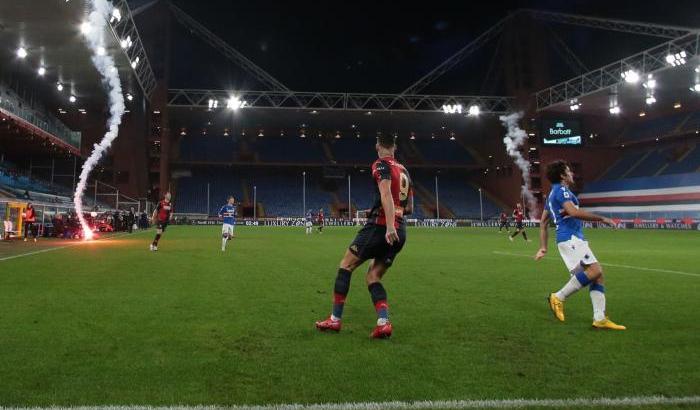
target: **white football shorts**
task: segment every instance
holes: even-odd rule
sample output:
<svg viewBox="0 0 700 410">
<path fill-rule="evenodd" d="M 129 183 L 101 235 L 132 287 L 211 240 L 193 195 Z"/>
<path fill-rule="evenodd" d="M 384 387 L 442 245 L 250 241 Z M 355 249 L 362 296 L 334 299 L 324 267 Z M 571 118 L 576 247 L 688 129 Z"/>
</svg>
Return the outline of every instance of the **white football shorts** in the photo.
<svg viewBox="0 0 700 410">
<path fill-rule="evenodd" d="M 597 262 L 597 259 L 589 247 L 588 242 L 572 235 L 570 240 L 558 243 L 559 252 L 569 272 L 573 272 L 579 270 L 579 268 L 585 265 L 589 265 Z"/>
</svg>

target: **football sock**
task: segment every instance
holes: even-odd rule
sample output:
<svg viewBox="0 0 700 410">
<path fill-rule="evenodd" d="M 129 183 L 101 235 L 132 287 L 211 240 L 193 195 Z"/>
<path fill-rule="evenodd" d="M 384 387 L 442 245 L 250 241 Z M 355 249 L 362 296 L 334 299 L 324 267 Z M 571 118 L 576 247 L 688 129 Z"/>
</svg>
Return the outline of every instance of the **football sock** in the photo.
<svg viewBox="0 0 700 410">
<path fill-rule="evenodd" d="M 589 292 L 593 308 L 593 315 L 595 321 L 600 321 L 605 319 L 605 307 L 606 305 L 605 290 L 604 286 L 596 283 L 591 283 L 590 286 L 590 292 Z"/>
<path fill-rule="evenodd" d="M 158 242 L 161 237 L 161 234 L 156 234 L 155 238 L 153 242 L 153 245 L 156 246 L 158 245 Z"/>
<path fill-rule="evenodd" d="M 228 239 L 227 237 L 223 237 L 222 240 L 222 249 L 225 249 L 227 244 Z"/>
<path fill-rule="evenodd" d="M 527 236 L 525 231 L 522 231 L 522 233 L 525 241 L 526 239 L 527 241 Z"/>
<path fill-rule="evenodd" d="M 334 297 L 332 313 L 332 319 L 336 320 L 340 320 L 342 317 L 346 297 L 349 291 L 351 276 L 351 271 L 339 267 L 334 288 Z"/>
<path fill-rule="evenodd" d="M 376 282 L 369 285 L 368 288 L 378 317 L 377 324 L 380 325 L 386 324 L 388 321 L 388 311 L 387 294 L 385 289 L 380 282 Z"/>
<path fill-rule="evenodd" d="M 566 283 L 563 288 L 556 293 L 556 297 L 562 301 L 566 300 L 566 298 L 579 290 L 583 287 L 588 285 L 590 282 L 584 271 L 581 271 L 571 276 L 570 280 Z"/>
</svg>

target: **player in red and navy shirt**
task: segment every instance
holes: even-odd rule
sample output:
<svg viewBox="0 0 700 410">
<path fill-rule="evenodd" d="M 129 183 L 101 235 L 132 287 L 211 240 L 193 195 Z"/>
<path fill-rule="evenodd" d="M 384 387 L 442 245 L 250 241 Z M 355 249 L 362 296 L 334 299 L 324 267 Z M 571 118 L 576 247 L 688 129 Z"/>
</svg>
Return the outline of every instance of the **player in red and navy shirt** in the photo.
<svg viewBox="0 0 700 410">
<path fill-rule="evenodd" d="M 153 224 L 156 225 L 156 235 L 154 240 L 150 246 L 151 251 L 158 251 L 158 243 L 163 233 L 166 229 L 172 217 L 173 209 L 170 192 L 167 192 L 164 197 L 158 204 L 152 215 Z"/>
<path fill-rule="evenodd" d="M 395 137 L 379 135 L 375 147 L 379 157 L 371 166 L 377 198 L 368 216 L 367 223 L 358 233 L 340 263 L 335 283 L 333 307 L 331 316 L 323 321 L 316 322 L 316 326 L 320 331 L 332 330 L 338 332 L 341 328 L 341 321 L 345 300 L 349 290 L 352 272 L 367 260 L 372 260 L 366 276 L 369 291 L 378 316 L 377 324 L 370 336 L 374 338 L 389 338 L 393 330 L 388 318 L 387 292 L 380 281 L 403 247 L 406 239 L 405 216 L 413 212 L 413 191 L 410 176 L 406 168 L 397 161 L 394 156 L 396 148 Z"/>
<path fill-rule="evenodd" d="M 322 207 L 319 211 L 317 218 L 318 224 L 318 230 L 321 234 L 325 224 L 325 218 L 323 209 Z"/>
<path fill-rule="evenodd" d="M 37 240 L 37 235 L 35 235 L 33 230 L 36 219 L 36 213 L 33 207 L 32 203 L 28 203 L 26 208 L 23 214 L 24 232 L 24 241 L 26 242 L 30 233 L 32 234 L 33 240 L 35 243 Z"/>
<path fill-rule="evenodd" d="M 507 213 L 503 212 L 500 215 L 499 222 L 500 220 L 499 229 L 499 233 L 501 233 L 503 228 L 505 227 L 506 228 L 506 232 L 509 233 L 509 225 Z"/>
<path fill-rule="evenodd" d="M 516 225 L 516 229 L 514 233 L 509 236 L 509 240 L 513 241 L 514 237 L 521 233 L 522 233 L 523 237 L 525 241 L 530 242 L 524 229 L 523 221 L 524 219 L 524 212 L 521 204 L 517 203 L 515 208 L 513 212 L 513 216 Z"/>
</svg>

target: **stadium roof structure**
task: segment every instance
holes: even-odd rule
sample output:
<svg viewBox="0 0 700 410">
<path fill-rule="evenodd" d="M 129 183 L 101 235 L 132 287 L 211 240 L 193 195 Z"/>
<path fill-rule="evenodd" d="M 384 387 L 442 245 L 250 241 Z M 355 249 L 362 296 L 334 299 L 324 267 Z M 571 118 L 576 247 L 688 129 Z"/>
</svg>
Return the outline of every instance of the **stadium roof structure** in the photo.
<svg viewBox="0 0 700 410">
<path fill-rule="evenodd" d="M 291 90 L 169 0 L 163 0 L 175 19 L 193 35 L 206 43 L 255 79 L 262 87 L 256 90 L 231 90 L 175 88 L 169 89 L 167 103 L 169 107 L 208 110 L 225 109 L 227 100 L 233 96 L 245 101 L 249 108 L 292 110 L 380 112 L 443 112 L 446 106 L 451 110 L 458 106 L 465 112 L 472 106 L 478 106 L 483 114 L 501 114 L 534 106 L 539 110 L 568 111 L 571 99 L 592 96 L 586 106 L 593 105 L 603 113 L 609 108 L 610 99 L 605 93 L 613 89 L 619 104 L 631 107 L 633 101 L 644 101 L 644 92 L 634 92 L 620 75 L 627 70 L 638 70 L 642 75 L 657 74 L 664 85 L 655 91 L 659 99 L 674 98 L 693 84 L 693 67 L 675 69 L 677 80 L 667 79 L 665 72 L 670 66 L 665 61 L 666 55 L 682 51 L 687 54 L 690 66 L 698 52 L 698 31 L 694 28 L 586 16 L 529 9 L 520 9 L 508 14 L 451 56 L 400 93 L 303 92 Z M 525 17 L 534 21 L 628 34 L 650 38 L 663 39 L 664 43 L 595 70 L 591 71 L 561 38 L 551 31 L 553 41 L 557 42 L 557 54 L 580 76 L 536 93 L 530 103 L 507 96 L 422 94 L 434 82 L 488 45 L 519 17 Z M 145 8 L 160 0 L 152 0 Z"/>
<path fill-rule="evenodd" d="M 71 94 L 77 98 L 76 105 L 88 109 L 104 109 L 106 96 L 97 71 L 90 63 L 90 52 L 80 32 L 80 24 L 86 19 L 87 6 L 84 0 L 68 1 L 45 1 L 38 7 L 31 7 L 24 1 L 0 1 L 0 42 L 10 46 L 0 49 L 2 60 L 10 62 L 9 68 L 28 85 L 43 92 L 47 104 L 53 103 L 54 108 L 66 108 L 70 105 L 68 99 Z M 148 98 L 155 87 L 155 78 L 131 15 L 128 3 L 124 0 L 112 2 L 120 11 L 120 21 L 113 21 L 105 35 L 108 53 L 113 56 L 121 77 L 124 92 L 133 94 L 142 93 Z M 23 47 L 29 53 L 23 60 L 12 54 L 18 47 Z M 45 67 L 46 73 L 40 77 L 36 73 L 39 66 Z M 65 89 L 61 92 L 57 91 L 56 83 L 61 83 Z M 128 38 L 129 47 L 122 47 L 120 42 Z M 139 62 L 132 69 L 132 63 L 138 56 Z"/>
<path fill-rule="evenodd" d="M 602 111 L 615 105 L 639 108 L 644 105 L 646 97 L 652 96 L 658 100 L 659 96 L 676 101 L 699 91 L 691 89 L 700 82 L 700 28 L 692 31 L 678 32 L 679 36 L 648 49 L 537 92 L 536 96 L 537 110 L 570 110 L 570 106 L 578 103 L 587 105 Z M 625 81 L 628 74 L 634 75 L 634 81 Z M 653 85 L 649 85 L 648 80 L 655 80 Z"/>
<path fill-rule="evenodd" d="M 303 131 L 308 137 L 317 137 L 319 133 L 326 138 L 338 137 L 343 139 L 374 138 L 379 132 L 395 134 L 402 138 L 407 138 L 412 135 L 419 139 L 428 139 L 433 138 L 444 140 L 453 136 L 458 139 L 474 139 L 488 134 L 483 131 L 495 123 L 492 117 L 473 117 L 465 118 L 461 116 L 441 115 L 419 112 L 410 114 L 382 111 L 332 111 L 310 110 L 285 110 L 281 116 L 278 110 L 260 109 L 240 110 L 236 112 L 225 110 L 208 110 L 180 108 L 170 119 L 171 126 L 175 132 L 190 136 L 206 135 L 211 136 L 221 136 L 226 133 L 232 136 L 238 136 L 242 133 L 255 136 L 261 133 L 266 137 L 284 136 L 299 137 Z"/>
</svg>

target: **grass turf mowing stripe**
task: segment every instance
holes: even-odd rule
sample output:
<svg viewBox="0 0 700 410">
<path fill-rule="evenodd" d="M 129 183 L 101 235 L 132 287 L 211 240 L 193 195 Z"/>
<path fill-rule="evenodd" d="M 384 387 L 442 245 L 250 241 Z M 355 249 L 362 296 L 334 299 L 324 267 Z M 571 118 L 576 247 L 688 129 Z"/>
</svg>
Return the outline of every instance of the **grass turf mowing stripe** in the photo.
<svg viewBox="0 0 700 410">
<path fill-rule="evenodd" d="M 639 270 L 673 274 L 696 277 L 700 277 L 700 274 L 696 273 L 687 272 L 671 270 L 654 268 L 650 268 L 627 265 L 608 263 L 601 263 L 602 266 L 606 266 L 623 268 Z M 493 251 L 494 254 L 517 257 L 534 258 L 534 256 L 515 253 L 506 252 L 498 251 Z"/>
<path fill-rule="evenodd" d="M 29 252 L 21 254 L 4 257 L 0 258 L 0 262 L 6 261 L 23 257 L 35 255 L 57 250 L 69 248 L 81 245 L 86 243 L 86 241 L 82 241 L 77 242 L 67 245 L 48 248 L 36 251 Z M 126 233 L 116 234 L 107 238 L 103 238 L 95 239 L 98 241 L 110 241 L 108 240 L 128 235 L 136 235 L 142 233 L 148 232 L 151 230 L 143 230 L 130 234 Z"/>
<path fill-rule="evenodd" d="M 456 400 L 434 401 L 417 401 L 413 402 L 403 401 L 309 404 L 235 405 L 231 406 L 116 406 L 38 407 L 0 407 L 0 410 L 412 410 L 435 409 L 485 409 L 494 408 L 498 409 L 521 408 L 574 408 L 578 407 L 593 408 L 661 406 L 671 406 L 700 404 L 700 396 L 673 397 L 657 396 L 643 396 L 639 397 L 608 398 L 548 399 L 516 399 L 494 400 Z"/>
</svg>

